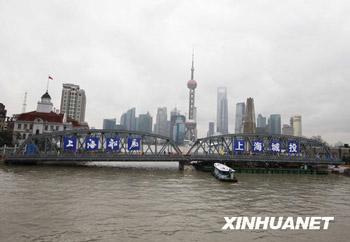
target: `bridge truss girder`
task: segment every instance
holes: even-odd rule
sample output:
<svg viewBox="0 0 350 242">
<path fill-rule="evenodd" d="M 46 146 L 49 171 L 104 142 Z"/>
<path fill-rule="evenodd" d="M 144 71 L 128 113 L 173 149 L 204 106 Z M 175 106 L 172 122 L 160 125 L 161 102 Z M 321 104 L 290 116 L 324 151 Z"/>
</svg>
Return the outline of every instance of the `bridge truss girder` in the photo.
<svg viewBox="0 0 350 242">
<path fill-rule="evenodd" d="M 225 135 L 214 136 L 198 139 L 190 149 L 186 155 L 200 158 L 202 160 L 212 159 L 217 160 L 246 160 L 248 156 L 250 160 L 264 160 L 269 161 L 273 160 L 294 161 L 306 160 L 323 161 L 329 161 L 333 159 L 329 148 L 326 144 L 316 140 L 303 137 L 290 136 L 286 135 L 269 135 L 247 134 L 229 134 Z M 244 140 L 246 145 L 244 152 L 235 152 L 233 149 L 233 143 L 235 139 Z M 289 141 L 293 141 L 299 144 L 300 151 L 296 154 L 289 154 L 287 150 Z M 257 140 L 263 142 L 264 149 L 263 152 L 256 153 L 252 152 L 253 142 Z M 280 143 L 282 152 L 273 152 L 270 148 L 271 141 L 277 141 Z"/>
<path fill-rule="evenodd" d="M 27 145 L 34 144 L 37 148 L 37 154 L 42 155 L 62 155 L 68 153 L 81 153 L 85 154 L 94 153 L 106 153 L 106 142 L 107 138 L 111 138 L 118 137 L 120 141 L 120 150 L 111 152 L 110 153 L 125 155 L 135 155 L 139 154 L 146 155 L 150 155 L 154 157 L 172 154 L 181 155 L 181 152 L 174 142 L 167 137 L 149 133 L 135 131 L 115 130 L 95 130 L 75 130 L 55 132 L 44 134 L 29 136 L 17 151 L 17 154 L 24 154 Z M 63 144 L 64 137 L 74 137 L 77 139 L 77 149 L 73 152 L 64 150 Z M 95 151 L 87 151 L 85 148 L 85 141 L 87 137 L 97 137 L 99 140 L 99 148 Z M 141 138 L 141 146 L 139 151 L 132 150 L 128 150 L 127 143 L 127 138 Z"/>
</svg>

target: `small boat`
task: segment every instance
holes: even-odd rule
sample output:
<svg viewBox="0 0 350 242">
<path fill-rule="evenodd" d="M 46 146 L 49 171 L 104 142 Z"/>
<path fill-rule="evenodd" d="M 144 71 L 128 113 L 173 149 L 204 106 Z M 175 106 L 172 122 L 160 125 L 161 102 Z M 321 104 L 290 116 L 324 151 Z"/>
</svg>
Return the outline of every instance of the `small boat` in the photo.
<svg viewBox="0 0 350 242">
<path fill-rule="evenodd" d="M 235 170 L 223 164 L 219 163 L 214 163 L 214 168 L 213 175 L 219 180 L 224 181 L 237 182 L 237 180 L 235 176 Z"/>
</svg>

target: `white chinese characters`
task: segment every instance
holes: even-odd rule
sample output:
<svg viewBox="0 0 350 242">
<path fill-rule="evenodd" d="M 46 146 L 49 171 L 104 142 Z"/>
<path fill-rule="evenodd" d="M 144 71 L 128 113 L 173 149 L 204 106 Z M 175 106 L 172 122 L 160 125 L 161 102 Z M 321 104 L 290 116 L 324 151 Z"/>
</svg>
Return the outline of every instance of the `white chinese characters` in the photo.
<svg viewBox="0 0 350 242">
<path fill-rule="evenodd" d="M 253 144 L 253 151 L 256 152 L 262 152 L 263 150 L 263 143 L 260 141 L 254 141 Z"/>
<path fill-rule="evenodd" d="M 280 143 L 276 142 L 272 142 L 274 143 L 271 143 L 271 150 L 274 152 L 280 152 L 281 151 L 280 147 Z"/>
</svg>

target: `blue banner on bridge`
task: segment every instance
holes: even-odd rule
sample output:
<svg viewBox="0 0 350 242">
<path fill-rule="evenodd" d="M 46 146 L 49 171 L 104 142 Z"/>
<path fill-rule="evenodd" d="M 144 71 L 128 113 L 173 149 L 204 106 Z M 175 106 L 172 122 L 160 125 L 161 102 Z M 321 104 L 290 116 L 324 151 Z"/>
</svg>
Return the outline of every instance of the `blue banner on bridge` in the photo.
<svg viewBox="0 0 350 242">
<path fill-rule="evenodd" d="M 243 139 L 235 139 L 233 143 L 233 150 L 236 152 L 244 152 L 245 150 L 245 140 Z"/>
<path fill-rule="evenodd" d="M 73 136 L 71 137 L 64 137 L 64 141 L 63 143 L 65 152 L 66 151 L 76 151 L 77 145 L 77 138 Z"/>
<path fill-rule="evenodd" d="M 277 153 L 281 152 L 281 145 L 279 141 L 272 141 L 270 144 L 270 148 L 272 152 Z"/>
<path fill-rule="evenodd" d="M 291 154 L 298 154 L 300 151 L 299 143 L 295 141 L 288 141 L 288 153 Z"/>
<path fill-rule="evenodd" d="M 99 142 L 99 138 L 97 137 L 86 137 L 85 142 L 85 149 L 88 151 L 93 151 L 98 150 Z"/>
<path fill-rule="evenodd" d="M 119 137 L 115 137 L 113 138 L 107 138 L 106 141 L 106 150 L 109 151 L 118 151 L 120 148 L 120 139 Z"/>
<path fill-rule="evenodd" d="M 128 137 L 128 150 L 131 151 L 139 151 L 141 148 L 141 138 L 136 138 Z"/>
<path fill-rule="evenodd" d="M 252 145 L 252 151 L 255 153 L 259 153 L 263 152 L 264 148 L 263 145 L 263 141 L 259 140 L 254 140 L 252 143 L 253 147 Z"/>
</svg>

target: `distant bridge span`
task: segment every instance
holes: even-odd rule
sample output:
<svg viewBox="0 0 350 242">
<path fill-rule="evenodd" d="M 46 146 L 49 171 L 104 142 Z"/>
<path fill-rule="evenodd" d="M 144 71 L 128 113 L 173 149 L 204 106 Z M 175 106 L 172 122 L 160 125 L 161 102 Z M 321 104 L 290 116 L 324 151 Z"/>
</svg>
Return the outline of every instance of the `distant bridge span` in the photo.
<svg viewBox="0 0 350 242">
<path fill-rule="evenodd" d="M 180 167 L 193 161 L 204 162 L 246 163 L 250 162 L 279 163 L 322 164 L 338 164 L 342 162 L 331 155 L 329 147 L 325 143 L 312 139 L 301 137 L 278 135 L 236 134 L 223 135 L 197 139 L 187 153 L 183 154 L 180 149 L 170 138 L 155 134 L 135 131 L 115 130 L 75 130 L 55 132 L 29 136 L 15 152 L 5 157 L 5 162 L 9 164 L 73 163 L 80 162 L 137 161 L 148 162 L 166 161 L 179 162 Z"/>
</svg>

